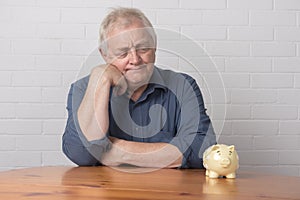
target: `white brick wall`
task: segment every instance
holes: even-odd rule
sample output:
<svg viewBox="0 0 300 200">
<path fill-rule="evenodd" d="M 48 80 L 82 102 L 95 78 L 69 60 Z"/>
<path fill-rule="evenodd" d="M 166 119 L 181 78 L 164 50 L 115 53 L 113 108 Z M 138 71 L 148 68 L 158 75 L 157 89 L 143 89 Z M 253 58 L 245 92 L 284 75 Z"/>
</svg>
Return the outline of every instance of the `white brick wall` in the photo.
<svg viewBox="0 0 300 200">
<path fill-rule="evenodd" d="M 193 74 L 201 84 L 209 112 L 219 137 L 219 142 L 235 144 L 240 155 L 241 168 L 255 170 L 300 176 L 300 26 L 300 0 L 168 0 L 164 1 L 130 0 L 67 0 L 63 1 L 59 0 L 46 1 L 42 0 L 0 0 L 0 93 L 0 170 L 4 170 L 23 167 L 51 165 L 72 165 L 61 152 L 61 137 L 64 130 L 66 115 L 66 98 L 70 83 L 87 72 L 81 71 L 81 66 L 87 57 L 97 46 L 97 38 L 98 26 L 109 7 L 120 6 L 136 7 L 142 9 L 156 27 L 174 30 L 192 39 L 203 46 L 213 61 L 208 59 L 204 51 L 190 51 L 189 43 L 172 43 L 171 39 L 178 39 L 178 34 L 163 36 L 166 41 L 161 43 L 163 48 L 179 48 L 178 52 L 188 57 L 184 59 L 159 50 L 157 61 L 161 65 L 171 65 L 180 70 Z M 188 62 L 194 63 L 202 74 L 197 73 Z M 226 108 L 225 120 L 223 120 L 224 108 Z M 219 80 L 221 76 L 225 89 Z M 224 88 L 227 97 L 222 94 Z M 88 65 L 94 63 L 89 60 Z"/>
</svg>

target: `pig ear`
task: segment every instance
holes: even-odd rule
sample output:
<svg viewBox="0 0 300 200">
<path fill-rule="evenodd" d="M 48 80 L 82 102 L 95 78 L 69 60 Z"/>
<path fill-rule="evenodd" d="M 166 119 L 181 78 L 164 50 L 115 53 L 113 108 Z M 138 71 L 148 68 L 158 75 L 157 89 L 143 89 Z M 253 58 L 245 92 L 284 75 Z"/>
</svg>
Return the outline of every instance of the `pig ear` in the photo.
<svg viewBox="0 0 300 200">
<path fill-rule="evenodd" d="M 235 150 L 235 146 L 233 145 L 229 146 L 228 149 L 231 149 L 229 150 L 233 151 Z"/>
<path fill-rule="evenodd" d="M 215 150 L 219 149 L 219 146 L 217 145 L 213 145 L 212 149 L 211 150 L 211 151 L 215 151 Z"/>
</svg>

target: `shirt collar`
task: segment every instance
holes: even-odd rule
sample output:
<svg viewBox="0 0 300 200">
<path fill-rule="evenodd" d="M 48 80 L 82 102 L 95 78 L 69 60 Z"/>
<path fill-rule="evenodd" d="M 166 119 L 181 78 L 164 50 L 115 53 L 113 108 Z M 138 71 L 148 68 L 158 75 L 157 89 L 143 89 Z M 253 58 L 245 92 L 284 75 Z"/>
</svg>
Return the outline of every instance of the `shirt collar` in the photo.
<svg viewBox="0 0 300 200">
<path fill-rule="evenodd" d="M 153 72 L 148 84 L 147 88 L 146 89 L 143 93 L 142 95 L 136 103 L 142 102 L 143 101 L 147 99 L 148 95 L 152 94 L 156 89 L 160 89 L 166 92 L 168 88 L 165 86 L 165 82 L 162 77 L 160 73 L 160 69 L 155 66 L 154 67 Z"/>
<path fill-rule="evenodd" d="M 167 89 L 165 82 L 160 73 L 160 69 L 155 66 L 154 65 L 154 69 L 147 88 L 150 89 L 152 88 L 157 89 L 157 88 L 160 89 L 164 89 L 162 90 L 167 91 L 168 87 Z"/>
</svg>

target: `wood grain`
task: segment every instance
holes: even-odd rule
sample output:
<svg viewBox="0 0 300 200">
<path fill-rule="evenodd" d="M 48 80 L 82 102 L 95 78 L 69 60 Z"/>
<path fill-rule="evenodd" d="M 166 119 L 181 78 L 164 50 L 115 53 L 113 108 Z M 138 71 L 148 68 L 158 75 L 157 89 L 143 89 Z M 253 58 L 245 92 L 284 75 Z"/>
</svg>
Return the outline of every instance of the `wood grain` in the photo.
<svg viewBox="0 0 300 200">
<path fill-rule="evenodd" d="M 280 176 L 254 173 L 254 172 L 237 172 L 237 179 L 210 179 L 205 176 L 204 170 L 194 170 L 188 169 L 184 170 L 170 169 L 151 170 L 147 169 L 147 172 L 143 172 L 143 168 L 134 168 L 130 167 L 118 169 L 114 169 L 107 167 L 39 167 L 18 170 L 14 170 L 0 173 L 0 199 L 32 199 L 45 200 L 62 199 L 66 200 L 83 199 L 133 200 L 137 199 L 142 200 L 158 200 L 207 199 L 256 199 L 260 200 L 279 199 L 291 200 L 300 199 L 300 178 L 296 177 Z"/>
</svg>

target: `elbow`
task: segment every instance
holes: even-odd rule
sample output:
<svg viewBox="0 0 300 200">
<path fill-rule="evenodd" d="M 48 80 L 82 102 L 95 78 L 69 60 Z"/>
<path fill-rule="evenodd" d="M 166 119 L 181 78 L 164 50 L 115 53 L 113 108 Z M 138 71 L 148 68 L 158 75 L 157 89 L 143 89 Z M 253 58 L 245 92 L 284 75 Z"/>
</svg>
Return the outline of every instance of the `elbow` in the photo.
<svg viewBox="0 0 300 200">
<path fill-rule="evenodd" d="M 71 161 L 79 166 L 95 166 L 100 165 L 99 161 L 89 153 L 87 149 L 83 146 L 73 146 L 64 142 L 63 145 L 63 152 Z"/>
</svg>

